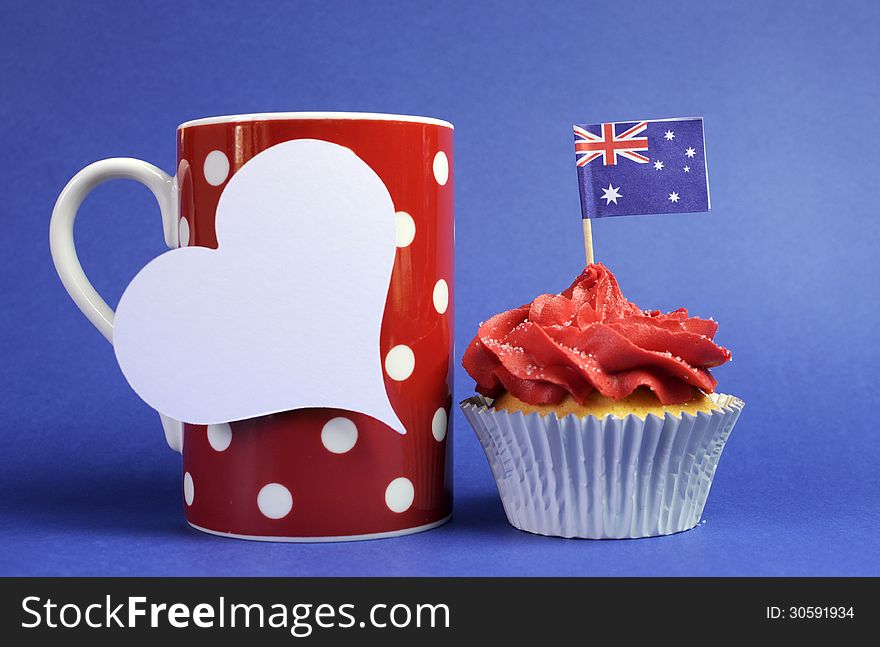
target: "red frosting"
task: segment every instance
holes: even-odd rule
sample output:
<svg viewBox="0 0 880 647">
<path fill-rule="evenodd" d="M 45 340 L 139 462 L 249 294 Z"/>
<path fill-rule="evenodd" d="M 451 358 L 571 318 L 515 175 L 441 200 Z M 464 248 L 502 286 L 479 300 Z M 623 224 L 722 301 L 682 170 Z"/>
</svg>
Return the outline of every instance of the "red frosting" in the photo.
<svg viewBox="0 0 880 647">
<path fill-rule="evenodd" d="M 532 303 L 497 315 L 482 324 L 463 357 L 463 366 L 477 383 L 476 391 L 488 397 L 496 397 L 506 390 L 518 399 L 531 404 L 558 404 L 569 394 L 580 403 L 595 389 L 605 396 L 620 400 L 642 386 L 649 387 L 663 404 L 686 402 L 694 397 L 693 387 L 712 393 L 717 383 L 708 369 L 730 361 L 730 351 L 712 342 L 718 326 L 716 322 L 689 316 L 684 308 L 666 314 L 642 310 L 623 296 L 614 275 L 602 264 L 592 264 L 560 295 L 540 295 Z"/>
</svg>

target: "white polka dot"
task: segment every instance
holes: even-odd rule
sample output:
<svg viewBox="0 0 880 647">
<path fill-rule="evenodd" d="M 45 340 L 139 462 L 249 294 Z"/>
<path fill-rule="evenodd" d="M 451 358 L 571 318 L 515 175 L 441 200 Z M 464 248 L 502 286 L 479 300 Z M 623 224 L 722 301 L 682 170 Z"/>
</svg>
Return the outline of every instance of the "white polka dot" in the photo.
<svg viewBox="0 0 880 647">
<path fill-rule="evenodd" d="M 433 303 L 436 310 L 440 315 L 446 312 L 448 306 L 449 296 L 449 291 L 447 282 L 443 279 L 437 281 L 433 290 Z"/>
<path fill-rule="evenodd" d="M 407 212 L 401 211 L 395 212 L 396 236 L 396 244 L 398 248 L 404 248 L 410 245 L 415 237 L 416 229 L 415 223 L 412 217 Z"/>
<path fill-rule="evenodd" d="M 447 156 L 443 151 L 439 151 L 435 156 L 433 162 L 433 171 L 435 179 L 441 186 L 447 184 L 449 173 L 449 165 Z"/>
<path fill-rule="evenodd" d="M 401 513 L 409 509 L 413 502 L 414 498 L 414 490 L 412 482 L 408 479 L 404 477 L 399 477 L 390 482 L 386 489 L 385 496 L 385 501 L 387 506 L 392 512 Z"/>
<path fill-rule="evenodd" d="M 278 483 L 271 483 L 264 486 L 258 494 L 257 501 L 258 507 L 262 514 L 271 519 L 279 519 L 284 517 L 289 514 L 292 508 L 292 496 L 289 490 L 284 486 Z"/>
<path fill-rule="evenodd" d="M 208 154 L 205 160 L 203 169 L 205 178 L 208 183 L 214 186 L 220 186 L 227 178 L 229 173 L 230 167 L 229 161 L 226 155 L 220 150 L 214 150 Z"/>
<path fill-rule="evenodd" d="M 397 345 L 390 350 L 386 356 L 385 361 L 385 368 L 386 372 L 390 378 L 396 381 L 401 381 L 405 380 L 413 373 L 415 366 L 415 357 L 413 352 L 407 345 Z"/>
<path fill-rule="evenodd" d="M 184 476 L 184 482 L 183 484 L 185 501 L 187 506 L 192 506 L 194 499 L 194 482 L 190 473 L 186 472 Z"/>
<path fill-rule="evenodd" d="M 358 430 L 354 422 L 345 417 L 337 417 L 328 421 L 323 427 L 321 433 L 321 439 L 323 444 L 326 449 L 333 453 L 340 454 L 345 453 L 352 449 L 356 443 L 358 436 Z"/>
<path fill-rule="evenodd" d="M 439 442 L 443 441 L 447 433 L 447 429 L 448 415 L 444 407 L 442 407 L 437 409 L 432 419 L 431 427 L 434 438 Z"/>
<path fill-rule="evenodd" d="M 220 424 L 208 425 L 207 431 L 207 435 L 209 443 L 214 450 L 220 452 L 225 451 L 229 446 L 232 440 L 232 431 L 230 425 L 225 422 Z"/>
<path fill-rule="evenodd" d="M 186 217 L 181 217 L 179 224 L 179 247 L 187 247 L 189 243 L 190 235 L 190 228 L 189 223 Z"/>
</svg>

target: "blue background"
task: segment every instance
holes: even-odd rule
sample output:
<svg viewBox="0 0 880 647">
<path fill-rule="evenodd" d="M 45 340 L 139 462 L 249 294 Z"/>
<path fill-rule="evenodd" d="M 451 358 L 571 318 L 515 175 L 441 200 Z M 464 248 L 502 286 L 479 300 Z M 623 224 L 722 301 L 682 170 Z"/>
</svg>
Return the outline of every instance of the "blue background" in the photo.
<svg viewBox="0 0 880 647">
<path fill-rule="evenodd" d="M 875 403 L 878 342 L 876 113 L 880 4 L 875 2 L 555 3 L 229 3 L 2 3 L 0 34 L 0 175 L 2 182 L 0 361 L 0 574 L 527 575 L 880 575 L 878 444 Z M 734 350 L 735 360 L 716 371 L 723 390 L 741 396 L 748 405 L 721 461 L 701 527 L 687 533 L 658 539 L 592 542 L 551 539 L 521 533 L 507 525 L 484 456 L 461 414 L 455 416 L 457 498 L 454 521 L 441 529 L 401 539 L 337 545 L 269 545 L 214 538 L 187 529 L 183 520 L 178 456 L 166 448 L 158 419 L 127 387 L 108 344 L 75 309 L 54 274 L 47 246 L 48 219 L 57 194 L 78 168 L 106 156 L 135 156 L 174 170 L 176 124 L 196 116 L 271 110 L 355 110 L 435 115 L 456 124 L 457 352 L 487 316 L 566 286 L 584 265 L 571 124 L 703 114 L 714 204 L 712 213 L 606 219 L 593 223 L 597 255 L 615 271 L 627 295 L 644 307 L 671 309 L 681 305 L 722 322 L 717 340 Z M 99 188 L 83 206 L 76 234 L 80 258 L 99 291 L 113 304 L 138 268 L 164 250 L 158 211 L 146 189 L 124 181 Z M 455 397 L 468 397 L 473 383 L 458 370 Z"/>
</svg>

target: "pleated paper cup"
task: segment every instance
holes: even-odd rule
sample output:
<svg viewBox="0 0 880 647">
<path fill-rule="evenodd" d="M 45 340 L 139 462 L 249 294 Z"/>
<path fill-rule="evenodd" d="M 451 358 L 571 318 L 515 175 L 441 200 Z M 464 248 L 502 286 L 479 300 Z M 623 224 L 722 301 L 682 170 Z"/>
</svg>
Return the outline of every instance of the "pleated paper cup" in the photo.
<svg viewBox="0 0 880 647">
<path fill-rule="evenodd" d="M 708 413 L 640 417 L 633 415 L 622 418 L 609 415 L 604 418 L 513 413 L 493 409 L 491 400 L 478 395 L 461 402 L 461 408 L 479 438 L 491 468 L 509 522 L 518 529 L 542 535 L 589 539 L 638 538 L 671 534 L 692 528 L 699 523 L 721 453 L 745 403 L 731 395 L 713 394 L 709 396 L 719 408 Z"/>
</svg>

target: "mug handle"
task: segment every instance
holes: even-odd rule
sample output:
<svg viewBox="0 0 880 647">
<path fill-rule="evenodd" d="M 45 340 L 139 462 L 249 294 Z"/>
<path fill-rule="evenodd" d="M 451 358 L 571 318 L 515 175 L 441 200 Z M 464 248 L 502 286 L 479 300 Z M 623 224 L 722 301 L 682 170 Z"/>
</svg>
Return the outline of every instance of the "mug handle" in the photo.
<svg viewBox="0 0 880 647">
<path fill-rule="evenodd" d="M 105 338 L 112 344 L 115 313 L 94 288 L 86 276 L 78 259 L 73 238 L 73 229 L 76 216 L 81 204 L 92 190 L 104 182 L 116 179 L 129 179 L 139 182 L 150 190 L 158 202 L 162 218 L 165 243 L 172 249 L 179 246 L 177 180 L 152 164 L 132 158 L 114 158 L 98 161 L 84 168 L 71 179 L 58 197 L 52 214 L 49 231 L 50 250 L 56 270 L 64 286 L 76 305 Z M 169 446 L 176 451 L 182 451 L 182 423 L 159 413 Z"/>
</svg>

